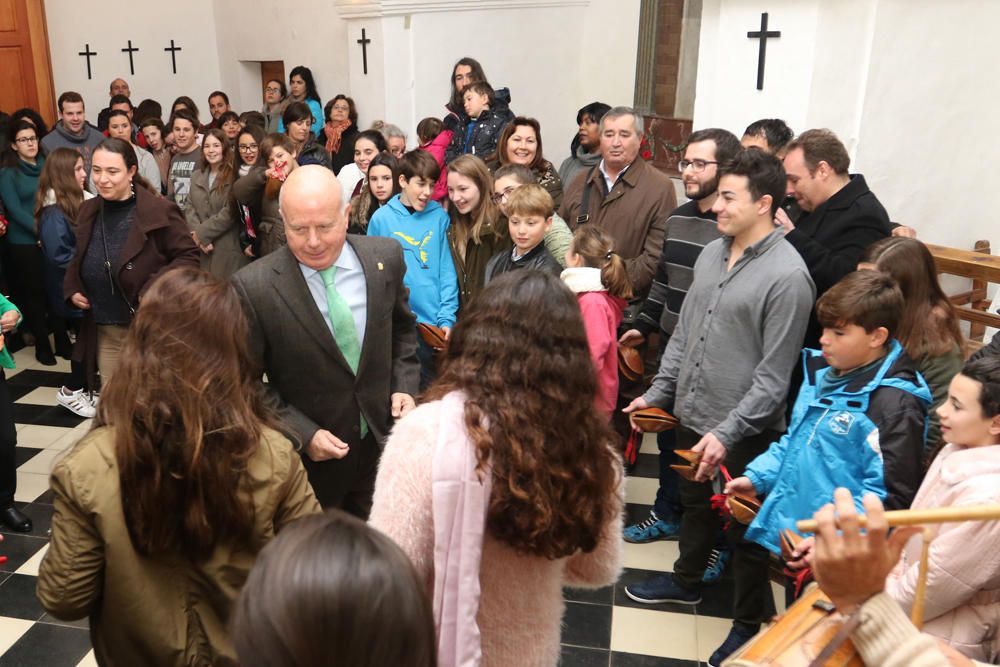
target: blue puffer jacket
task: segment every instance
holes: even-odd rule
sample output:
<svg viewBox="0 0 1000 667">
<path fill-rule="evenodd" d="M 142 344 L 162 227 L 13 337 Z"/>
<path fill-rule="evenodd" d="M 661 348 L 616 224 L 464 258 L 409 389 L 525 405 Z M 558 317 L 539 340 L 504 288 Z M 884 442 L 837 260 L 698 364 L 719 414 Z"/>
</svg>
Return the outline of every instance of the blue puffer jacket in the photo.
<svg viewBox="0 0 1000 667">
<path fill-rule="evenodd" d="M 819 350 L 803 349 L 805 378 L 794 407 L 788 432 L 748 466 L 744 472 L 758 493 L 767 497 L 744 537 L 780 554 L 779 530 L 794 527 L 795 521 L 811 517 L 821 506 L 832 501 L 836 487 L 848 488 L 860 504 L 861 496 L 868 491 L 877 494 L 889 509 L 908 508 L 922 480 L 922 457 L 931 395 L 927 385 L 897 341 L 892 341 L 889 352 L 879 366 L 824 395 L 818 395 L 821 378 L 830 371 Z"/>
</svg>

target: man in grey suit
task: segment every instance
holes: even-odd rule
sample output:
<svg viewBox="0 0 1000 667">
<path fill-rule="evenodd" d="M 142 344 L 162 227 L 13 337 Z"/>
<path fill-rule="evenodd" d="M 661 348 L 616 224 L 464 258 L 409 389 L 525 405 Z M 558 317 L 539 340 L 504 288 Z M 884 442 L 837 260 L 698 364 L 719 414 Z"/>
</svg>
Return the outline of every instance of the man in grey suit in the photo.
<svg viewBox="0 0 1000 667">
<path fill-rule="evenodd" d="M 237 272 L 232 279 L 243 300 L 249 323 L 251 351 L 268 380 L 267 391 L 274 397 L 285 431 L 300 450 L 312 485 L 323 507 L 339 507 L 365 519 L 369 511 L 380 450 L 394 419 L 412 410 L 419 381 L 415 319 L 408 306 L 403 279 L 405 267 L 400 244 L 391 239 L 347 235 L 348 207 L 342 206 L 340 185 L 331 171 L 316 165 L 295 169 L 281 188 L 279 205 L 289 244 Z"/>
</svg>

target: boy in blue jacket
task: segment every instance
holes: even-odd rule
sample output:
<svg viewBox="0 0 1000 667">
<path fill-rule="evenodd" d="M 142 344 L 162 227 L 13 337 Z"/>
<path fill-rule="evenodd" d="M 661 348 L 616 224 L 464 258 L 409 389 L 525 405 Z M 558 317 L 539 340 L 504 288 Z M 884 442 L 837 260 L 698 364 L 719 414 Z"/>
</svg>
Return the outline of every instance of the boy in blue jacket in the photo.
<svg viewBox="0 0 1000 667">
<path fill-rule="evenodd" d="M 818 300 L 816 311 L 823 330 L 820 340 L 822 350 L 803 350 L 805 377 L 795 404 L 789 431 L 726 486 L 726 492 L 767 495 L 745 537 L 780 555 L 779 531 L 793 529 L 796 520 L 810 517 L 822 506 L 833 501 L 833 492 L 838 486 L 849 489 L 858 502 L 867 491 L 877 494 L 889 510 L 908 508 L 921 482 L 923 449 L 930 392 L 914 363 L 891 336 L 902 314 L 903 296 L 892 278 L 875 271 L 858 271 L 845 277 Z M 811 547 L 811 538 L 799 546 L 792 567 L 803 566 L 802 557 Z"/>
<path fill-rule="evenodd" d="M 367 235 L 394 238 L 401 244 L 406 265 L 405 284 L 409 290 L 409 304 L 418 322 L 440 327 L 447 335 L 455 322 L 459 303 L 457 276 L 446 236 L 450 218 L 441 206 L 431 198 L 441 168 L 427 151 L 412 150 L 401 158 L 399 181 L 401 192 L 376 211 L 368 226 Z M 421 366 L 421 388 L 426 387 L 434 377 L 433 352 L 418 334 L 418 356 Z"/>
</svg>

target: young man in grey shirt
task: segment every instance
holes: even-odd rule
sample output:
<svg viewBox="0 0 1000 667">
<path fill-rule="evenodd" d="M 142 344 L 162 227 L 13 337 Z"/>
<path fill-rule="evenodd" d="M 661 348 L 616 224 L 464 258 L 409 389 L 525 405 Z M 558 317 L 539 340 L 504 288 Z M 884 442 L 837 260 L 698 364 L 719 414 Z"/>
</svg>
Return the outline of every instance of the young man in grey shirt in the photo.
<svg viewBox="0 0 1000 667">
<path fill-rule="evenodd" d="M 695 264 L 693 281 L 681 309 L 679 322 L 664 352 L 659 371 L 648 391 L 629 405 L 625 411 L 672 405 L 679 420 L 678 447 L 694 449 L 703 455 L 695 481 L 681 480 L 680 496 L 684 509 L 679 538 L 680 555 L 672 573 L 626 587 L 626 593 L 636 602 L 699 604 L 702 576 L 721 520 L 710 504 L 714 478 L 721 463 L 735 477 L 783 431 L 786 396 L 815 297 L 815 289 L 803 260 L 772 221 L 783 196 L 786 177 L 780 160 L 757 149 L 742 150 L 721 172 L 718 198 L 713 207 L 723 237 L 707 245 Z M 714 665 L 757 632 L 771 607 L 767 551 L 741 538 L 746 527 L 731 520 L 728 538 L 734 550 L 732 564 L 735 581 L 734 624 L 729 637 L 709 661 Z"/>
</svg>

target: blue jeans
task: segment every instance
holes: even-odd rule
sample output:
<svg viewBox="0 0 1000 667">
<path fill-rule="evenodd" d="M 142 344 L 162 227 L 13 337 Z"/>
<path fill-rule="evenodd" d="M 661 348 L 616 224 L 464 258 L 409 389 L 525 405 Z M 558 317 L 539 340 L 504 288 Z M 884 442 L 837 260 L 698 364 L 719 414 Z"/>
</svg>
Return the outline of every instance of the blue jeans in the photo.
<svg viewBox="0 0 1000 667">
<path fill-rule="evenodd" d="M 418 361 L 420 366 L 420 380 L 419 389 L 422 393 L 437 378 L 437 362 L 434 351 L 423 339 L 418 330 L 417 332 L 417 342 L 418 344 L 416 352 Z"/>
</svg>

